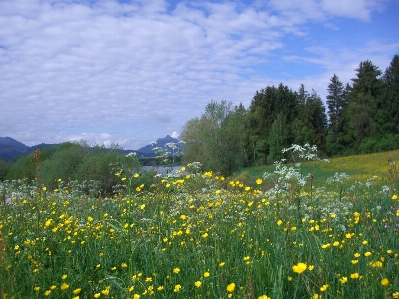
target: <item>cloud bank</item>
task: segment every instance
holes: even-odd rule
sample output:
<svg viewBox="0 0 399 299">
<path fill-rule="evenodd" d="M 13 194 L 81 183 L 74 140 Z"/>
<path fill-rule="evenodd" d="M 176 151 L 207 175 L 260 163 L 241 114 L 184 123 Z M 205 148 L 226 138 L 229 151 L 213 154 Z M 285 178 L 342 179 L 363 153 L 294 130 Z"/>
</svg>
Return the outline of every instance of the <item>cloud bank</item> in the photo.
<svg viewBox="0 0 399 299">
<path fill-rule="evenodd" d="M 40 143 L 54 143 L 84 139 L 89 142 L 109 145 L 116 142 L 126 148 L 135 149 L 167 134 L 177 136 L 185 122 L 200 115 L 208 101 L 226 99 L 238 105 L 241 101 L 247 107 L 256 91 L 269 85 L 284 83 L 296 90 L 302 82 L 309 89 L 313 88 L 323 96 L 329 80 L 335 72 L 344 80 L 349 80 L 362 59 L 370 59 L 377 65 L 385 68 L 399 48 L 399 39 L 388 35 L 385 39 L 365 36 L 355 43 L 348 43 L 334 48 L 335 41 L 325 42 L 325 33 L 338 37 L 345 34 L 347 23 L 342 20 L 349 20 L 358 26 L 373 22 L 373 14 L 384 12 L 389 3 L 383 1 L 363 0 L 354 2 L 325 0 L 286 1 L 274 0 L 264 6 L 263 1 L 241 2 L 211 2 L 181 1 L 173 4 L 162 0 L 132 1 L 84 1 L 2 0 L 0 4 L 0 86 L 1 93 L 0 135 L 12 137 L 28 145 Z"/>
</svg>

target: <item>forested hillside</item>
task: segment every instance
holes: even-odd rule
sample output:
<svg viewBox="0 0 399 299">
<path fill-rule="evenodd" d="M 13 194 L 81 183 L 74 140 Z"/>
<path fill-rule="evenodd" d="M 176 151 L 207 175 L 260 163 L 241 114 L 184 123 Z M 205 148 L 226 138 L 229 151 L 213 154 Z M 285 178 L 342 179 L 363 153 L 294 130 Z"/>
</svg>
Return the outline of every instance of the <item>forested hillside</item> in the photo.
<svg viewBox="0 0 399 299">
<path fill-rule="evenodd" d="M 185 143 L 185 162 L 202 161 L 205 169 L 212 169 L 228 175 L 244 166 L 261 165 L 285 158 L 282 149 L 287 148 L 292 144 L 307 144 L 316 145 L 321 155 L 330 156 L 341 156 L 390 150 L 399 148 L 399 55 L 395 55 L 384 73 L 369 60 L 361 62 L 356 70 L 356 76 L 349 82 L 341 82 L 338 74 L 333 74 L 329 84 L 326 88 L 328 92 L 327 98 L 323 100 L 314 90 L 308 91 L 303 84 L 295 91 L 281 83 L 279 86 L 268 86 L 256 92 L 248 108 L 241 104 L 235 107 L 227 101 L 209 103 L 201 116 L 190 120 L 185 124 L 180 137 Z"/>
</svg>

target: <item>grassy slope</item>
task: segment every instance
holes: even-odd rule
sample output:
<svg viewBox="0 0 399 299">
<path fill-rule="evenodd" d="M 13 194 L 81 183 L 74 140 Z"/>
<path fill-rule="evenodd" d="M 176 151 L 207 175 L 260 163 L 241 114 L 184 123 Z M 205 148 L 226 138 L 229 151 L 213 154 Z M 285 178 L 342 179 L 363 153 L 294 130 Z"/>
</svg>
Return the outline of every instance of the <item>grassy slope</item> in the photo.
<svg viewBox="0 0 399 299">
<path fill-rule="evenodd" d="M 303 163 L 303 174 L 313 173 L 316 179 L 315 184 L 323 184 L 326 180 L 328 178 L 332 176 L 336 173 L 345 173 L 356 179 L 366 179 L 371 178 L 376 175 L 380 181 L 388 181 L 388 169 L 389 167 L 388 158 L 392 155 L 394 161 L 396 161 L 396 166 L 399 162 L 399 150 L 394 150 L 396 151 L 369 154 L 335 158 L 329 159 L 330 163 L 319 162 L 321 161 Z M 253 167 L 243 169 L 242 172 L 247 171 L 252 178 L 262 177 L 265 172 L 273 172 L 275 168 L 272 164 L 267 166 Z"/>
</svg>

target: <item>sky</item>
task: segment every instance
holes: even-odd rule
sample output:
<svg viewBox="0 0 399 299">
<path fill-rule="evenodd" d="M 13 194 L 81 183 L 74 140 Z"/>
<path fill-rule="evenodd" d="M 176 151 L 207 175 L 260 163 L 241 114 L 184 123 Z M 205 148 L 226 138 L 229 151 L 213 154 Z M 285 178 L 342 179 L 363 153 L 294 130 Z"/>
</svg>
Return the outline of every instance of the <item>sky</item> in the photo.
<svg viewBox="0 0 399 299">
<path fill-rule="evenodd" d="M 264 88 L 282 83 L 297 91 L 302 83 L 308 91 L 315 90 L 325 102 L 329 81 L 335 73 L 344 84 L 351 82 L 361 61 L 369 60 L 383 71 L 388 67 L 395 54 L 399 54 L 399 0 L 252 0 L 211 1 L 141 0 L 0 0 L 0 137 L 11 137 L 29 146 L 44 143 L 56 143 L 84 140 L 89 144 L 106 145 L 117 144 L 126 149 L 137 149 L 167 135 L 178 137 L 186 121 L 201 116 L 208 102 L 226 100 L 248 108 L 255 93 Z"/>
</svg>

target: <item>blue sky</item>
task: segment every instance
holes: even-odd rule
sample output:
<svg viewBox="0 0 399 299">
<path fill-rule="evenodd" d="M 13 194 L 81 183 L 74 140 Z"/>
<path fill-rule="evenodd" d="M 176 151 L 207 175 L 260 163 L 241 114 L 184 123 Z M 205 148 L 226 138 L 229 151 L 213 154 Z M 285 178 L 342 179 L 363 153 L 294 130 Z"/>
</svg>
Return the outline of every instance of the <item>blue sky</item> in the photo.
<svg viewBox="0 0 399 299">
<path fill-rule="evenodd" d="M 9 136 L 28 145 L 84 140 L 91 144 L 110 144 L 117 143 L 127 149 L 136 149 L 168 134 L 177 137 L 187 120 L 200 116 L 209 101 L 228 100 L 237 105 L 241 102 L 248 107 L 256 91 L 281 82 L 296 91 L 302 82 L 308 91 L 315 90 L 325 102 L 327 85 L 335 72 L 343 83 L 349 83 L 361 61 L 369 59 L 383 71 L 387 68 L 394 55 L 399 53 L 399 2 L 395 0 L 318 0 L 222 1 L 106 0 L 63 0 L 1 0 L 0 6 L 0 137 Z"/>
</svg>

